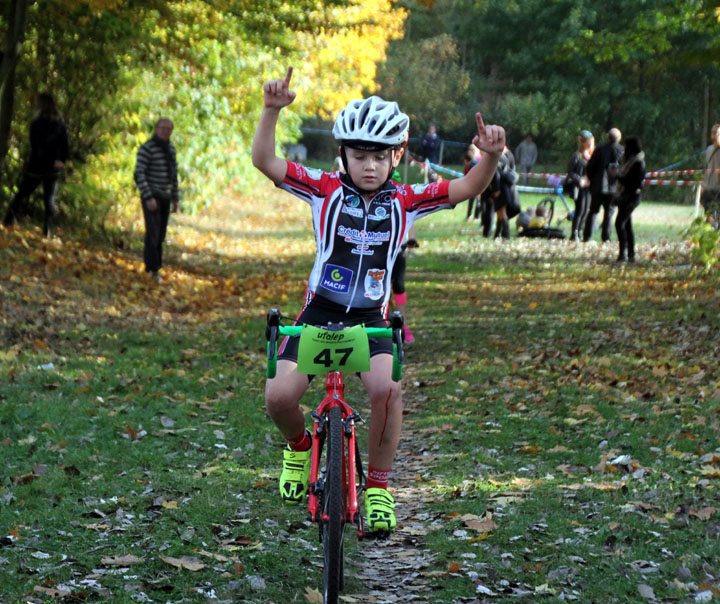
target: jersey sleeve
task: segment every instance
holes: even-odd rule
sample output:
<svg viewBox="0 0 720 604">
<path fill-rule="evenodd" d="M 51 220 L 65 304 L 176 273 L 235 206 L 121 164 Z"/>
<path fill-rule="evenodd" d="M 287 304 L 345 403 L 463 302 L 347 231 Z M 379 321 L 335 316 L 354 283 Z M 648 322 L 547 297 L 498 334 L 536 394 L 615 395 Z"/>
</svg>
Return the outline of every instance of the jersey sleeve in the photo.
<svg viewBox="0 0 720 604">
<path fill-rule="evenodd" d="M 453 207 L 449 199 L 449 187 L 450 181 L 443 181 L 426 184 L 420 184 L 402 187 L 402 195 L 403 205 L 407 213 L 415 220 L 443 209 L 452 209 Z"/>
<path fill-rule="evenodd" d="M 287 161 L 287 170 L 285 178 L 278 187 L 305 201 L 311 205 L 322 201 L 333 189 L 337 188 L 339 182 L 336 176 L 318 169 L 310 168 L 291 161 Z"/>
</svg>

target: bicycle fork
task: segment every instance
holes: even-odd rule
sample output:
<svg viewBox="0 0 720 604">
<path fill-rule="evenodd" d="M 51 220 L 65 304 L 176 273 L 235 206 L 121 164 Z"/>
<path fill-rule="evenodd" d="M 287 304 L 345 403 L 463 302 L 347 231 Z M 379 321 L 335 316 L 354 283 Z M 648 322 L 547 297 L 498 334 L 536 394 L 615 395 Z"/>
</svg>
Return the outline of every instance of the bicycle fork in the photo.
<svg viewBox="0 0 720 604">
<path fill-rule="evenodd" d="M 311 469 L 308 507 L 309 517 L 312 522 L 326 524 L 328 520 L 323 513 L 320 499 L 325 488 L 325 481 L 321 471 L 322 463 L 321 459 L 327 434 L 328 415 L 331 407 L 341 407 L 343 421 L 342 476 L 344 510 L 342 522 L 356 524 L 358 528 L 358 540 L 363 538 L 363 527 L 362 518 L 359 512 L 358 491 L 362 481 L 363 471 L 356 441 L 355 428 L 356 420 L 363 421 L 344 399 L 344 383 L 342 373 L 336 371 L 326 374 L 326 396 L 312 415 L 314 424 L 312 439 Z"/>
</svg>

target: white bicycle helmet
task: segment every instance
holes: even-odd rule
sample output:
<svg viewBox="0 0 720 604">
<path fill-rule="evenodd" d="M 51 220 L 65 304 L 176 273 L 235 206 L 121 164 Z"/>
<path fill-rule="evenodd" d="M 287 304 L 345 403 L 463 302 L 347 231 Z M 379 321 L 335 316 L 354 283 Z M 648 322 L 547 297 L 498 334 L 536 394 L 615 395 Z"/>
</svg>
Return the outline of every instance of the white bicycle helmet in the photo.
<svg viewBox="0 0 720 604">
<path fill-rule="evenodd" d="M 392 147 L 402 147 L 408 140 L 409 120 L 408 116 L 400 111 L 396 102 L 386 101 L 376 96 L 372 96 L 366 99 L 352 100 L 339 114 L 335 122 L 333 130 L 334 138 L 343 145 L 353 148 L 367 150 L 384 149 Z"/>
</svg>

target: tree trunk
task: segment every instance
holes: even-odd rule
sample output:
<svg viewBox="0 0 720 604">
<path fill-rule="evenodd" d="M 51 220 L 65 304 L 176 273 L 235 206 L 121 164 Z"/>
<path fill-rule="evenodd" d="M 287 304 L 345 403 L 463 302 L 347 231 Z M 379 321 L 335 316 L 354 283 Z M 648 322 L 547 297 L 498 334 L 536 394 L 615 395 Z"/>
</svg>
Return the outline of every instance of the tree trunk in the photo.
<svg viewBox="0 0 720 604">
<path fill-rule="evenodd" d="M 19 57 L 25 30 L 26 18 L 27 0 L 12 0 L 8 7 L 7 17 L 8 30 L 6 34 L 4 47 L 0 61 L 0 182 L 4 174 L 3 168 L 9 145 L 9 135 L 13 117 L 15 70 Z"/>
</svg>

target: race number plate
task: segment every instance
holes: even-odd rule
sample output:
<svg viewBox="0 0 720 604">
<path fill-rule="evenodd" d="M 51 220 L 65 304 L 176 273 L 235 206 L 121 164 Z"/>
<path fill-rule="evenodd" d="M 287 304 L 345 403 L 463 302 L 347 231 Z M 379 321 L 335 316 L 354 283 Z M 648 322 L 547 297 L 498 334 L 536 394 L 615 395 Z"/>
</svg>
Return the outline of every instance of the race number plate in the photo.
<svg viewBox="0 0 720 604">
<path fill-rule="evenodd" d="M 363 326 L 359 325 L 340 331 L 331 331 L 304 324 L 300 337 L 298 355 L 298 372 L 312 375 L 323 374 L 333 371 L 354 372 L 367 372 L 370 368 L 369 345 L 368 338 Z"/>
</svg>

